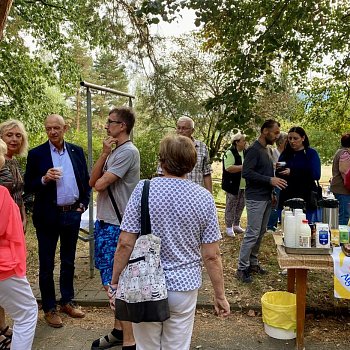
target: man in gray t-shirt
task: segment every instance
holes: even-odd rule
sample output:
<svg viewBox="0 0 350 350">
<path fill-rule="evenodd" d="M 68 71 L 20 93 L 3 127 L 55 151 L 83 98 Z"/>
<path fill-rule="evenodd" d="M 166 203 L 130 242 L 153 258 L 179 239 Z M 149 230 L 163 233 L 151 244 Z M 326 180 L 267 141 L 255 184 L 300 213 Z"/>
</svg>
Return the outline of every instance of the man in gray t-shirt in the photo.
<svg viewBox="0 0 350 350">
<path fill-rule="evenodd" d="M 117 245 L 120 233 L 120 221 L 117 216 L 122 217 L 128 201 L 131 194 L 140 179 L 140 157 L 138 149 L 134 146 L 129 137 L 135 122 L 135 117 L 133 111 L 128 108 L 115 108 L 109 112 L 109 117 L 106 124 L 106 128 L 108 137 L 104 140 L 102 152 L 95 164 L 92 170 L 90 180 L 90 186 L 94 187 L 98 193 L 97 202 L 97 218 L 94 231 L 95 247 L 95 267 L 100 271 L 102 283 L 107 292 L 111 280 L 113 269 L 114 255 Z M 122 344 L 130 350 L 137 349 L 133 335 L 131 323 L 115 319 L 114 328 L 109 334 L 94 341 L 91 350 L 108 348 Z"/>
</svg>

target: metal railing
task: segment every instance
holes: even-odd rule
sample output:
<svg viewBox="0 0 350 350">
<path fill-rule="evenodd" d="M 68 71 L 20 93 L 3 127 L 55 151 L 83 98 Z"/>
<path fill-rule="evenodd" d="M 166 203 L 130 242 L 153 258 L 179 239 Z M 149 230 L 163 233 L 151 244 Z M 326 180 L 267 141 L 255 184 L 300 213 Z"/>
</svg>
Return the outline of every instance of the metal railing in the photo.
<svg viewBox="0 0 350 350">
<path fill-rule="evenodd" d="M 107 92 L 115 95 L 127 97 L 129 100 L 129 107 L 132 107 L 132 100 L 136 97 L 130 94 L 106 87 L 90 83 L 85 81 L 81 81 L 80 84 L 81 86 L 86 88 L 87 98 L 87 120 L 88 142 L 88 167 L 90 174 L 93 166 L 93 160 L 92 137 L 92 119 L 91 96 L 91 90 L 95 90 Z M 94 274 L 94 237 L 93 233 L 94 229 L 93 210 L 93 192 L 91 192 L 89 207 L 89 226 L 88 230 L 81 230 L 81 232 L 85 234 L 85 236 L 79 235 L 79 239 L 85 242 L 89 242 L 89 253 L 90 273 L 90 277 L 93 278 Z"/>
</svg>

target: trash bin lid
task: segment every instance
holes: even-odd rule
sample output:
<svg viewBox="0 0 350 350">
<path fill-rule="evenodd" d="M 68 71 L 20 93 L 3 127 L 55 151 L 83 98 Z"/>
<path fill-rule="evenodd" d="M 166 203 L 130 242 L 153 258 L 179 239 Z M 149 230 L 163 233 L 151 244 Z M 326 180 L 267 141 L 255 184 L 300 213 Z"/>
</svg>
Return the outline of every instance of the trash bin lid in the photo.
<svg viewBox="0 0 350 350">
<path fill-rule="evenodd" d="M 304 209 L 305 205 L 305 203 L 304 199 L 300 198 L 292 198 L 290 199 L 289 199 L 284 202 L 284 206 L 287 206 L 292 209 Z"/>
<path fill-rule="evenodd" d="M 339 206 L 339 201 L 336 199 L 330 198 L 327 198 L 320 200 L 318 203 L 320 207 L 329 208 L 338 208 Z"/>
</svg>

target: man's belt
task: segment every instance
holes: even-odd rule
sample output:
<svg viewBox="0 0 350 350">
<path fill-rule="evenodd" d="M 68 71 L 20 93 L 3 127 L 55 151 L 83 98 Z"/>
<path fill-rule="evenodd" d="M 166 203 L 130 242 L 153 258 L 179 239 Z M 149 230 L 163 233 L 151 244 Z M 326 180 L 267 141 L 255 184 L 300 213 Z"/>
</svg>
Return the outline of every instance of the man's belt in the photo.
<svg viewBox="0 0 350 350">
<path fill-rule="evenodd" d="M 79 209 L 79 202 L 76 202 L 76 203 L 69 205 L 57 206 L 58 211 L 60 212 L 75 211 L 78 207 Z"/>
</svg>

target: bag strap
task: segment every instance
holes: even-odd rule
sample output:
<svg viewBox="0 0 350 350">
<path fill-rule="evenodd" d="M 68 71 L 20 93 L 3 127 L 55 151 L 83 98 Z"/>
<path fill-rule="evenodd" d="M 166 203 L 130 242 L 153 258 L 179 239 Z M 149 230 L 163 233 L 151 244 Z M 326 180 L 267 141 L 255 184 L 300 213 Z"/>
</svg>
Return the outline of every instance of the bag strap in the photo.
<svg viewBox="0 0 350 350">
<path fill-rule="evenodd" d="M 141 231 L 140 235 L 146 235 L 151 233 L 151 227 L 149 211 L 149 202 L 148 200 L 149 196 L 150 180 L 146 179 L 144 183 L 141 200 Z"/>
<path fill-rule="evenodd" d="M 122 217 L 120 213 L 115 200 L 110 187 L 109 185 L 107 188 L 110 199 L 112 203 L 113 207 L 115 211 L 120 224 L 121 224 L 122 220 Z"/>
</svg>

